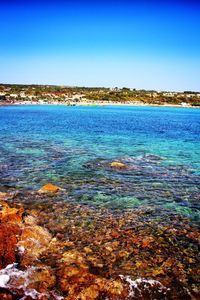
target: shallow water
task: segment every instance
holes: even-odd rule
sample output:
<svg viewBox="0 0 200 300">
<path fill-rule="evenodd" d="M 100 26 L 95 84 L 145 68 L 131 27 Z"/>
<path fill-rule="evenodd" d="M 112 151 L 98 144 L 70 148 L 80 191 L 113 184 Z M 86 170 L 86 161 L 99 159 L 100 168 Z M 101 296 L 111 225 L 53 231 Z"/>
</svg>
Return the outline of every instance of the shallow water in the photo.
<svg viewBox="0 0 200 300">
<path fill-rule="evenodd" d="M 3 188 L 29 189 L 36 190 L 48 181 L 67 189 L 70 197 L 73 201 L 97 207 L 101 206 L 116 209 L 124 209 L 150 205 L 169 209 L 178 214 L 186 215 L 196 220 L 199 218 L 200 160 L 200 113 L 198 109 L 142 107 L 78 107 L 56 106 L 12 106 L 0 108 L 0 178 L 0 186 Z M 120 161 L 128 165 L 128 170 L 114 170 L 108 167 L 109 163 L 116 160 Z"/>
</svg>

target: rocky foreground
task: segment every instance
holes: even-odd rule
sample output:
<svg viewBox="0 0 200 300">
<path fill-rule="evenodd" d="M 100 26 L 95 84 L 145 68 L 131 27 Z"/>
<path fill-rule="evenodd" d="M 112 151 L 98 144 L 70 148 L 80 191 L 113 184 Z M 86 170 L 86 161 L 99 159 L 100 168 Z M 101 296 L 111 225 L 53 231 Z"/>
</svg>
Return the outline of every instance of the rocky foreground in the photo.
<svg viewBox="0 0 200 300">
<path fill-rule="evenodd" d="M 26 300 L 44 300 L 48 299 L 57 300 L 78 300 L 153 299 L 199 299 L 200 295 L 198 288 L 198 242 L 200 236 L 196 228 L 192 226 L 186 218 L 170 216 L 167 222 L 163 220 L 161 215 L 160 220 L 147 217 L 154 213 L 152 208 L 144 211 L 140 209 L 128 210 L 120 214 L 104 209 L 96 210 L 90 207 L 68 202 L 57 201 L 57 195 L 62 196 L 65 191 L 51 184 L 47 184 L 37 192 L 30 192 L 23 196 L 15 192 L 7 193 L 0 193 L 0 299 L 5 300 L 21 299 Z M 30 200 L 23 201 L 23 197 Z"/>
</svg>

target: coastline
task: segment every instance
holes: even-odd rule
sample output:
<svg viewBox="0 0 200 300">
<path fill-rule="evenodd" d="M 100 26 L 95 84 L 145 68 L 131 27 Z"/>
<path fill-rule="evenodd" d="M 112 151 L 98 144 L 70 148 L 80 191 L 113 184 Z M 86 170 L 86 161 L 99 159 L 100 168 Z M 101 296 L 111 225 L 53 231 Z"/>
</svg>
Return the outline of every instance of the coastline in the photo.
<svg viewBox="0 0 200 300">
<path fill-rule="evenodd" d="M 27 101 L 21 102 L 17 101 L 12 103 L 8 102 L 0 103 L 0 107 L 3 106 L 16 106 L 21 105 L 19 106 L 26 105 L 46 105 L 73 106 L 92 106 L 90 107 L 97 106 L 135 106 L 156 107 L 175 108 L 190 108 L 199 109 L 200 107 L 200 106 L 185 105 L 177 104 L 155 104 L 139 102 L 131 102 L 125 103 L 121 102 L 101 101 L 95 101 L 85 102 L 87 101 L 81 102 L 47 102 L 43 101 L 41 102 Z"/>
</svg>

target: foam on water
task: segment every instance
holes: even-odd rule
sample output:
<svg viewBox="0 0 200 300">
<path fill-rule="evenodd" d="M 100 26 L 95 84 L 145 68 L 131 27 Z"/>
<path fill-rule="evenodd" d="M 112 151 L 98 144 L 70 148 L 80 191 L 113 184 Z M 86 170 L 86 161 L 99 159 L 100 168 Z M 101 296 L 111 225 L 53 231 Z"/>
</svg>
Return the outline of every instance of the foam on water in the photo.
<svg viewBox="0 0 200 300">
<path fill-rule="evenodd" d="M 65 298 L 57 295 L 54 291 L 50 295 L 48 294 L 40 293 L 34 289 L 27 288 L 30 283 L 29 277 L 34 271 L 37 268 L 33 267 L 26 268 L 28 269 L 24 271 L 17 269 L 17 264 L 10 264 L 4 269 L 0 271 L 0 288 L 4 288 L 9 290 L 18 289 L 23 290 L 24 295 L 20 300 L 25 300 L 29 295 L 32 299 L 36 299 L 38 300 L 45 296 L 50 300 L 52 295 L 55 300 L 62 300 Z M 164 300 L 167 293 L 168 289 L 162 285 L 159 281 L 150 279 L 140 278 L 134 280 L 129 276 L 120 275 L 120 278 L 124 281 L 129 285 L 129 294 L 127 300 L 132 299 L 143 299 L 142 297 L 145 295 L 153 295 L 152 292 L 153 291 Z M 20 277 L 25 279 L 23 285 L 16 286 L 12 284 L 12 279 Z M 156 298 L 153 299 L 156 300 Z"/>
<path fill-rule="evenodd" d="M 51 295 L 44 293 L 40 293 L 34 289 L 28 287 L 31 282 L 30 280 L 30 276 L 36 269 L 37 268 L 33 266 L 29 267 L 24 271 L 18 269 L 16 263 L 8 265 L 5 269 L 0 270 L 0 288 L 3 288 L 8 290 L 12 292 L 13 291 L 17 289 L 18 290 L 23 290 L 23 292 L 24 296 L 19 300 L 25 300 L 29 296 L 33 299 L 34 299 L 38 300 L 43 299 L 44 296 L 49 299 L 59 300 L 63 300 L 64 298 L 60 296 L 56 295 L 56 294 L 53 290 L 52 295 Z M 19 285 L 18 284 L 16 285 L 15 279 L 20 279 L 18 278 L 22 278 L 24 279 L 23 284 Z"/>
<path fill-rule="evenodd" d="M 0 286 L 1 288 L 5 288 L 6 287 L 8 282 L 9 282 L 10 278 L 9 275 L 5 274 L 1 274 L 0 277 Z"/>
<path fill-rule="evenodd" d="M 158 295 L 155 296 L 160 296 L 164 300 L 168 290 L 165 286 L 162 285 L 159 281 L 151 279 L 139 278 L 138 278 L 134 280 L 129 276 L 120 275 L 120 278 L 129 284 L 129 295 L 127 299 L 143 299 L 143 296 L 149 294 L 147 295 L 152 295 L 152 291 L 156 291 L 154 292 Z M 156 298 L 153 299 L 156 300 Z"/>
</svg>

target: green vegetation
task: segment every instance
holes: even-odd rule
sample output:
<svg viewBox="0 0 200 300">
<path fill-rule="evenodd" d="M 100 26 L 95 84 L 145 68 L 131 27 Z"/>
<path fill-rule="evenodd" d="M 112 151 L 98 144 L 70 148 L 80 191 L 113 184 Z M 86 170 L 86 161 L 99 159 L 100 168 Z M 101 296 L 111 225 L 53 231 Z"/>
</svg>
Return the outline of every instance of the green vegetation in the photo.
<svg viewBox="0 0 200 300">
<path fill-rule="evenodd" d="M 0 84 L 0 102 L 32 101 L 36 102 L 41 101 L 50 103 L 55 102 L 77 103 L 80 102 L 95 102 L 99 101 L 103 102 L 130 103 L 162 105 L 181 105 L 186 106 L 190 105 L 195 106 L 200 106 L 200 93 L 191 91 L 177 92 L 169 92 L 163 91 L 159 92 L 154 90 L 142 90 L 130 89 L 125 87 L 120 89 L 116 87 L 111 89 L 110 88 L 96 87 L 71 87 L 63 86 L 41 85 L 18 85 Z"/>
</svg>

